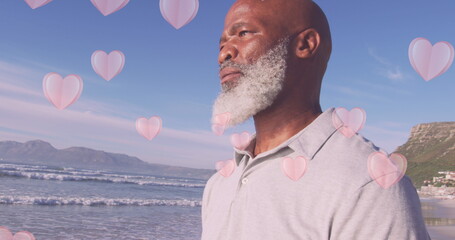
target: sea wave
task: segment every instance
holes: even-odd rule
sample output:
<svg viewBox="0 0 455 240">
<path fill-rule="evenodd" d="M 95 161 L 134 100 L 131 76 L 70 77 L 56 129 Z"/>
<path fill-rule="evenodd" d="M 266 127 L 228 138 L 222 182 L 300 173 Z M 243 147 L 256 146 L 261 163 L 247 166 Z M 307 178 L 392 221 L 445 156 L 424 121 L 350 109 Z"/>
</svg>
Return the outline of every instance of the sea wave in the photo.
<svg viewBox="0 0 455 240">
<path fill-rule="evenodd" d="M 79 170 L 72 168 L 57 167 L 49 166 L 43 166 L 27 165 L 5 164 L 0 164 L 0 171 L 3 170 L 11 170 L 27 172 L 33 172 L 54 173 L 60 173 L 73 174 L 73 175 L 82 173 L 85 174 L 96 175 L 101 173 L 100 171 L 96 170 L 85 170 L 81 169 Z"/>
<path fill-rule="evenodd" d="M 118 183 L 129 184 L 146 185 L 167 186 L 176 187 L 203 188 L 206 184 L 202 181 L 198 181 L 181 178 L 162 177 L 142 175 L 131 175 L 109 172 L 105 172 L 98 170 L 92 170 L 68 168 L 60 168 L 41 166 L 6 164 L 0 164 L 0 177 L 16 177 L 43 180 L 72 181 L 91 181 L 111 183 Z"/>
<path fill-rule="evenodd" d="M 70 175 L 50 173 L 28 172 L 15 171 L 7 170 L 0 170 L 0 176 L 22 177 L 25 178 L 43 180 L 73 181 L 92 181 L 112 183 L 134 184 L 141 185 L 148 185 L 167 186 L 178 187 L 199 188 L 203 188 L 206 184 L 194 183 L 186 183 L 163 181 L 158 181 L 153 179 L 141 178 L 126 176 L 111 177 L 105 176 L 96 176 L 74 175 Z"/>
<path fill-rule="evenodd" d="M 140 199 L 118 198 L 113 199 L 109 198 L 94 197 L 90 198 L 74 197 L 59 197 L 53 196 L 49 197 L 37 196 L 10 196 L 0 195 L 0 204 L 7 204 L 30 205 L 46 205 L 51 206 L 68 205 L 91 206 L 176 206 L 201 207 L 201 201 L 184 199 L 173 199 L 169 200 L 157 199 Z"/>
</svg>

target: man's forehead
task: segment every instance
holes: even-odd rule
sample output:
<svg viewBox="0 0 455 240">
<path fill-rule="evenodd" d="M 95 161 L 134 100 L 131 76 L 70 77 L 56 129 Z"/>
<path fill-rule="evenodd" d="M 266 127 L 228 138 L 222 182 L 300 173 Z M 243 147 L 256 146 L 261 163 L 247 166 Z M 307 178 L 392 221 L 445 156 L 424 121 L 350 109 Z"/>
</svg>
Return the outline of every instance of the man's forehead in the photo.
<svg viewBox="0 0 455 240">
<path fill-rule="evenodd" d="M 230 10 L 241 12 L 243 12 L 251 10 L 251 5 L 255 3 L 254 2 L 242 0 L 238 1 L 237 1 L 232 5 Z"/>
<path fill-rule="evenodd" d="M 233 22 L 233 20 L 234 20 L 240 16 L 243 16 L 253 11 L 253 9 L 250 3 L 241 1 L 242 2 L 235 2 L 229 10 L 226 16 L 225 23 L 226 24 Z"/>
<path fill-rule="evenodd" d="M 226 16 L 225 23 L 225 28 L 230 23 L 234 22 L 238 18 L 248 16 L 261 17 L 264 21 L 271 22 L 280 22 L 287 23 L 292 22 L 294 23 L 299 20 L 304 20 L 305 22 L 309 22 L 311 13 L 314 9 L 314 2 L 311 0 L 237 0 L 231 7 Z"/>
<path fill-rule="evenodd" d="M 273 15 L 269 13 L 267 8 L 265 8 L 260 0 L 241 0 L 234 3 L 230 9 L 226 16 L 225 23 L 225 28 L 234 26 L 232 25 L 244 24 L 248 24 L 253 20 L 264 24 L 267 19 L 273 18 Z"/>
</svg>

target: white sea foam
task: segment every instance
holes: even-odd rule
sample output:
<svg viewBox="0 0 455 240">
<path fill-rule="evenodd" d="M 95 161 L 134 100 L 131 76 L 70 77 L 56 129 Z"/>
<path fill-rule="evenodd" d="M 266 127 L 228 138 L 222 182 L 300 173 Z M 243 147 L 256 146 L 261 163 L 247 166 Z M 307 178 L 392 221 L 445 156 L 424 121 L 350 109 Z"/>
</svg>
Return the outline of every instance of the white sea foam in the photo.
<svg viewBox="0 0 455 240">
<path fill-rule="evenodd" d="M 52 206 L 63 205 L 96 206 L 180 206 L 197 207 L 201 206 L 201 201 L 184 199 L 174 199 L 170 200 L 156 199 L 140 199 L 118 198 L 113 199 L 109 198 L 95 197 L 88 198 L 78 197 L 57 197 L 53 196 L 49 197 L 39 196 L 10 196 L 0 195 L 0 204 L 7 204 L 30 205 L 48 205 Z"/>
<path fill-rule="evenodd" d="M 70 181 L 92 181 L 112 183 L 134 184 L 141 185 L 173 186 L 176 187 L 202 188 L 206 185 L 202 182 L 198 183 L 196 182 L 190 183 L 188 179 L 166 178 L 162 177 L 119 174 L 113 173 L 109 173 L 96 170 L 77 170 L 69 167 L 68 170 L 52 169 L 47 169 L 42 166 L 29 166 L 9 164 L 0 164 L 0 176 L 20 177 L 32 179 L 45 180 Z"/>
<path fill-rule="evenodd" d="M 6 175 L 8 176 L 23 177 L 31 179 L 46 180 L 71 181 L 93 181 L 113 183 L 135 184 L 140 185 L 148 185 L 171 186 L 180 187 L 201 188 L 205 186 L 204 184 L 193 183 L 179 183 L 173 182 L 157 181 L 150 179 L 131 179 L 127 176 L 114 178 L 115 177 L 106 177 L 102 176 L 98 177 L 91 176 L 77 175 L 69 175 L 49 173 L 25 172 L 14 171 L 4 170 L 0 170 L 0 174 Z"/>
</svg>

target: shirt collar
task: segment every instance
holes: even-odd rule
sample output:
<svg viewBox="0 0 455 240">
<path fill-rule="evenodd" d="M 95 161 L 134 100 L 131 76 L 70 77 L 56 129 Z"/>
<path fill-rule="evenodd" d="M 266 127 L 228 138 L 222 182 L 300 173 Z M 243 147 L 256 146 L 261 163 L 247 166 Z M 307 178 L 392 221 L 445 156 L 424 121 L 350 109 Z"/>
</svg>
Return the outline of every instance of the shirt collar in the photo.
<svg viewBox="0 0 455 240">
<path fill-rule="evenodd" d="M 266 156 L 274 153 L 283 148 L 290 148 L 299 155 L 305 156 L 308 160 L 312 160 L 317 153 L 336 130 L 332 123 L 332 115 L 335 108 L 330 108 L 321 114 L 311 123 L 299 132 L 278 146 L 272 149 L 258 155 L 256 158 Z M 234 148 L 234 159 L 237 165 L 238 166 L 245 155 L 252 157 L 252 151 L 254 147 L 256 134 L 254 134 L 250 143 L 245 150 L 241 150 Z"/>
</svg>

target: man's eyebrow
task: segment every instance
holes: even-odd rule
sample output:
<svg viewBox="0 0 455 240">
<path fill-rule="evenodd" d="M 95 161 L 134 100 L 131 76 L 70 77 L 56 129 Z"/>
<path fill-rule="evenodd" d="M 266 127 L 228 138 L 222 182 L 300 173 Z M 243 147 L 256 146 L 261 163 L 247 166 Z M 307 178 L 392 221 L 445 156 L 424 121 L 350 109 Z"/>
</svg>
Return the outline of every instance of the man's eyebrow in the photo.
<svg viewBox="0 0 455 240">
<path fill-rule="evenodd" d="M 238 22 L 231 26 L 229 30 L 227 31 L 230 33 L 235 32 L 240 28 L 246 25 L 248 25 L 248 23 L 244 22 Z M 224 40 L 225 42 L 225 37 L 221 37 L 219 43 L 221 44 Z"/>
</svg>

